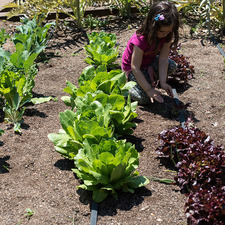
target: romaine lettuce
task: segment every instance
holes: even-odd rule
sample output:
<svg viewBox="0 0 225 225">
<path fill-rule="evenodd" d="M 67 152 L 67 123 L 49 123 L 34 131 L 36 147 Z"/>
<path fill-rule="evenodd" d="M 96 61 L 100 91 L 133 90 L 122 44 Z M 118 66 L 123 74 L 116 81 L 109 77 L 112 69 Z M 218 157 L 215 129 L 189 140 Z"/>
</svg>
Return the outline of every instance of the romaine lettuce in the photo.
<svg viewBox="0 0 225 225">
<path fill-rule="evenodd" d="M 73 158 L 77 169 L 73 169 L 73 170 L 79 178 L 83 180 L 83 184 L 77 187 L 94 192 L 92 196 L 94 201 L 99 202 L 103 201 L 109 194 L 116 198 L 118 197 L 116 191 L 121 190 L 125 192 L 129 192 L 134 193 L 134 189 L 145 185 L 149 183 L 149 181 L 146 177 L 142 176 L 137 176 L 140 174 L 136 170 L 139 164 L 139 155 L 134 146 L 130 143 L 124 140 L 108 139 L 102 139 L 99 144 L 91 144 L 85 140 L 83 147 L 79 150 L 77 155 Z"/>
</svg>

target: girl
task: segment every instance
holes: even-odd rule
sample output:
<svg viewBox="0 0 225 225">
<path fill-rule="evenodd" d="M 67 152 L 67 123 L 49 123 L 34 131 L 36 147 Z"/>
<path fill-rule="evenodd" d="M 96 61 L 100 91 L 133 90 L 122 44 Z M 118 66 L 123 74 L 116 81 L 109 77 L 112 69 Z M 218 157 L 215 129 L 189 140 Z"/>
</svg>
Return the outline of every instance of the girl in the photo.
<svg viewBox="0 0 225 225">
<path fill-rule="evenodd" d="M 172 89 L 171 86 L 166 83 L 167 79 L 167 74 L 172 74 L 176 69 L 176 63 L 168 58 L 169 51 L 172 45 L 176 46 L 178 42 L 179 36 L 178 32 L 179 26 L 179 14 L 175 6 L 172 2 L 160 1 L 153 4 L 151 7 L 147 17 L 142 25 L 131 38 L 128 42 L 122 57 L 122 69 L 127 75 L 129 81 L 134 81 L 138 84 L 134 88 L 130 89 L 130 93 L 132 100 L 138 101 L 139 104 L 148 104 L 154 101 L 163 102 L 163 99 L 159 91 L 155 90 L 154 79 L 159 78 L 161 88 L 165 90 L 169 96 L 173 97 Z"/>
</svg>

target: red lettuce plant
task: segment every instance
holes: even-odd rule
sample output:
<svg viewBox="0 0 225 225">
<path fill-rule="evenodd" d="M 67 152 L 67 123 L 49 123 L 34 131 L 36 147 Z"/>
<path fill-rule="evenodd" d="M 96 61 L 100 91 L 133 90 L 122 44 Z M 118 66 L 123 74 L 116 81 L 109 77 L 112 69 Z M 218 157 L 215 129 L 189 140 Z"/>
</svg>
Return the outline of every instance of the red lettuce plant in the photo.
<svg viewBox="0 0 225 225">
<path fill-rule="evenodd" d="M 190 193 L 186 205 L 187 209 L 186 211 L 186 215 L 188 220 L 188 224 L 194 224 L 215 225 L 224 225 L 225 217 L 225 187 L 221 186 L 217 187 L 213 186 L 212 188 L 206 189 L 200 188 L 198 191 Z"/>
<path fill-rule="evenodd" d="M 176 62 L 177 66 L 176 72 L 168 77 L 169 80 L 178 81 L 182 81 L 186 82 L 191 79 L 193 78 L 194 70 L 194 66 L 189 64 L 188 57 L 186 57 L 182 54 L 179 53 L 179 52 L 181 45 L 182 44 L 178 44 L 176 48 L 172 48 L 169 54 L 169 58 Z"/>
<path fill-rule="evenodd" d="M 180 186 L 182 190 L 186 191 L 188 198 L 186 205 L 186 214 L 189 224 L 193 224 L 220 225 L 224 224 L 225 218 L 225 157 L 224 148 L 221 146 L 215 146 L 213 140 L 204 132 L 195 127 L 191 127 L 187 124 L 186 128 L 176 127 L 166 131 L 162 131 L 159 135 L 160 145 L 156 150 L 161 156 L 169 158 L 173 161 L 175 166 L 178 171 L 176 178 L 175 176 L 176 183 Z"/>
</svg>

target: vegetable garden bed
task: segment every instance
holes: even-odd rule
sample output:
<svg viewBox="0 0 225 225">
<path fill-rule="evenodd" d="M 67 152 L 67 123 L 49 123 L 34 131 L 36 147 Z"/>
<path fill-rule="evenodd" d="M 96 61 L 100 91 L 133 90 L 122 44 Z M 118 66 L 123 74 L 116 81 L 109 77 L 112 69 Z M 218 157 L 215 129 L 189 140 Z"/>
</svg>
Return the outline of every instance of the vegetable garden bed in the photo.
<svg viewBox="0 0 225 225">
<path fill-rule="evenodd" d="M 1 129 L 5 130 L 0 139 L 1 143 L 0 152 L 1 191 L 0 200 L 1 204 L 0 211 L 1 216 L 0 224 L 18 224 L 22 219 L 22 224 L 74 224 L 89 224 L 90 218 L 90 208 L 91 194 L 76 188 L 80 183 L 71 170 L 74 166 L 72 162 L 63 158 L 55 152 L 54 147 L 47 137 L 48 133 L 57 133 L 61 126 L 59 119 L 59 112 L 64 112 L 67 108 L 60 98 L 65 95 L 66 79 L 78 86 L 78 79 L 86 65 L 85 60 L 86 56 L 83 48 L 87 42 L 86 34 L 75 29 L 60 31 L 54 34 L 46 50 L 48 58 L 45 62 L 38 64 L 39 71 L 35 78 L 34 96 L 41 97 L 53 96 L 58 98 L 58 101 L 52 101 L 38 105 L 28 105 L 25 111 L 21 135 L 14 134 L 12 127 L 3 122 L 3 114 L 1 114 Z M 199 38 L 190 38 L 188 29 L 183 31 L 181 41 L 181 52 L 188 57 L 195 70 L 194 79 L 191 79 L 185 87 L 176 87 L 181 101 L 191 104 L 184 113 L 189 114 L 194 113 L 194 124 L 209 135 L 214 141 L 216 145 L 224 145 L 225 125 L 224 117 L 225 113 L 224 76 L 223 70 L 224 66 L 223 58 L 216 47 L 211 43 L 205 40 L 205 47 L 202 46 Z M 148 185 L 136 190 L 134 194 L 119 192 L 117 201 L 111 197 L 99 204 L 99 211 L 98 224 L 186 224 L 185 207 L 186 197 L 180 193 L 180 187 L 151 181 Z M 179 117 L 172 113 L 173 100 L 164 95 L 165 104 L 155 103 L 146 107 L 138 106 L 137 111 L 138 117 L 134 120 L 138 124 L 133 134 L 125 136 L 129 142 L 133 143 L 140 154 L 140 164 L 138 168 L 139 173 L 148 177 L 167 178 L 173 179 L 174 175 L 170 170 L 172 166 L 159 160 L 155 151 L 159 144 L 156 140 L 160 132 L 179 125 Z M 139 24 L 136 20 L 128 21 L 119 21 L 111 24 L 108 31 L 116 34 L 120 56 L 125 48 L 127 41 Z M 0 21 L 1 25 L 8 31 L 13 23 Z M 35 213 L 30 217 L 24 216 L 28 207 Z M 90 30 L 85 30 L 90 34 Z M 9 44 L 7 48 L 12 48 Z M 121 58 L 117 58 L 120 63 Z"/>
</svg>

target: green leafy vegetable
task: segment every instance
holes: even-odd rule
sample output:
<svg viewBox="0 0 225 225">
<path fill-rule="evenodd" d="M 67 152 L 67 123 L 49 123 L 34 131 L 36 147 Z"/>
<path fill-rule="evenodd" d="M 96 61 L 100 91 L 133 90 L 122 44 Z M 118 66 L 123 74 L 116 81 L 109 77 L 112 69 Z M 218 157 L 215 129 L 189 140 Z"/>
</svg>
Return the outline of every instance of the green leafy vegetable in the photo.
<svg viewBox="0 0 225 225">
<path fill-rule="evenodd" d="M 36 98 L 32 98 L 31 101 L 33 104 L 39 104 L 51 101 L 51 100 L 55 100 L 56 99 L 50 96 L 48 97 L 42 97 Z"/>
<path fill-rule="evenodd" d="M 96 32 L 92 32 L 92 33 L 88 35 L 89 41 L 90 43 L 84 47 L 88 56 L 85 61 L 89 64 L 97 66 L 101 65 L 105 65 L 108 69 L 112 69 L 116 67 L 118 65 L 114 64 L 116 65 L 113 64 L 116 60 L 119 54 L 118 47 L 115 47 L 116 42 L 116 38 L 115 34 L 103 32 L 98 33 Z"/>
<path fill-rule="evenodd" d="M 78 153 L 74 158 L 77 169 L 73 169 L 73 170 L 81 180 L 85 183 L 77 187 L 87 190 L 94 191 L 92 196 L 94 201 L 99 202 L 103 201 L 110 193 L 117 199 L 117 195 L 116 191 L 120 189 L 125 192 L 129 192 L 133 193 L 136 188 L 143 186 L 149 183 L 149 180 L 145 177 L 139 175 L 136 170 L 139 164 L 139 157 L 138 153 L 135 148 L 132 144 L 123 140 L 119 140 L 111 139 L 108 140 L 102 139 L 99 144 L 91 144 L 85 140 L 83 148 L 80 149 Z"/>
<path fill-rule="evenodd" d="M 0 75 L 0 95 L 5 97 L 4 98 L 4 105 L 3 109 L 5 113 L 5 119 L 6 121 L 14 123 L 14 130 L 17 132 L 21 132 L 20 127 L 20 126 L 22 122 L 22 117 L 24 113 L 25 109 L 23 106 L 30 101 L 32 97 L 32 93 L 31 92 L 34 86 L 34 81 L 32 76 L 30 75 L 26 77 L 26 76 L 20 73 L 16 73 L 12 71 L 8 71 L 4 70 Z"/>
<path fill-rule="evenodd" d="M 113 130 L 109 127 L 105 127 L 102 118 L 97 115 L 93 116 L 92 121 L 84 115 L 77 116 L 73 111 L 67 110 L 64 113 L 60 112 L 60 121 L 63 129 L 60 130 L 58 134 L 53 133 L 48 135 L 48 138 L 53 142 L 55 146 L 55 150 L 61 154 L 66 158 L 73 160 L 74 157 L 77 153 L 79 149 L 83 147 L 83 143 L 86 138 L 90 143 L 94 143 L 98 144 L 102 138 L 110 138 L 113 134 Z"/>
</svg>

